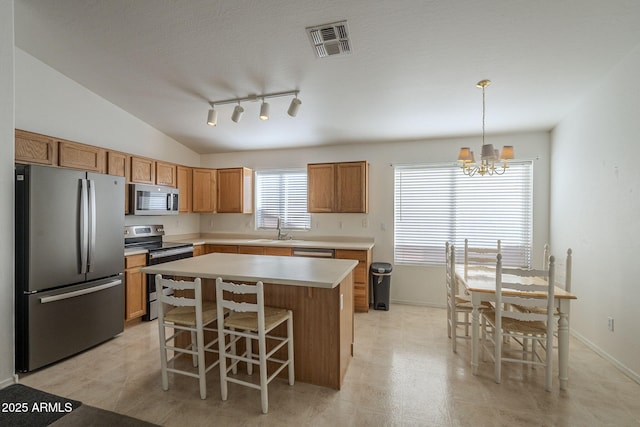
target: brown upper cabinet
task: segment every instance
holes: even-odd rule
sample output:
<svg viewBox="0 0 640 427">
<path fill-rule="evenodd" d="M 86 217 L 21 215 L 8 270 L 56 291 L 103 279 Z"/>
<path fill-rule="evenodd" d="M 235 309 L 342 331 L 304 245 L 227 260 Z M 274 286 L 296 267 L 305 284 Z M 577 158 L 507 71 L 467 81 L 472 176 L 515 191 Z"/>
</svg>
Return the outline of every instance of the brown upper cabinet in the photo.
<svg viewBox="0 0 640 427">
<path fill-rule="evenodd" d="M 179 189 L 179 213 L 188 213 L 193 211 L 192 203 L 193 179 L 193 172 L 192 168 L 183 166 L 177 166 L 176 171 L 177 188 Z"/>
<path fill-rule="evenodd" d="M 241 167 L 237 168 L 217 169 L 217 213 L 253 213 L 253 170 L 248 168 Z"/>
<path fill-rule="evenodd" d="M 126 178 L 128 180 L 129 175 L 128 172 L 129 168 L 128 155 L 124 153 L 113 151 L 107 151 L 107 173 L 111 175 L 121 176 Z"/>
<path fill-rule="evenodd" d="M 101 148 L 69 141 L 60 140 L 58 144 L 58 166 L 77 169 L 101 173 L 105 172 L 106 149 Z"/>
<path fill-rule="evenodd" d="M 131 182 L 149 184 L 155 184 L 155 161 L 151 159 L 135 156 L 131 156 L 131 167 L 130 171 L 131 175 L 130 180 Z"/>
<path fill-rule="evenodd" d="M 107 174 L 125 177 L 127 182 L 129 178 L 129 155 L 120 152 L 112 151 L 107 151 Z M 125 189 L 124 210 L 125 214 L 129 214 L 129 186 L 125 184 Z"/>
<path fill-rule="evenodd" d="M 173 187 L 177 187 L 176 174 L 176 165 L 159 161 L 156 161 L 156 184 L 161 185 Z"/>
<path fill-rule="evenodd" d="M 326 163 L 322 164 L 307 164 L 307 181 L 308 211 L 315 213 L 329 213 L 335 211 L 335 163 Z"/>
<path fill-rule="evenodd" d="M 57 165 L 57 145 L 53 138 L 43 135 L 16 129 L 15 132 L 15 161 L 47 165 Z"/>
<path fill-rule="evenodd" d="M 193 212 L 198 213 L 214 213 L 216 210 L 216 169 L 209 169 L 193 168 L 192 206 Z"/>
<path fill-rule="evenodd" d="M 314 213 L 368 213 L 368 163 L 364 161 L 352 162 L 311 164 L 307 164 L 308 184 L 308 211 Z"/>
</svg>

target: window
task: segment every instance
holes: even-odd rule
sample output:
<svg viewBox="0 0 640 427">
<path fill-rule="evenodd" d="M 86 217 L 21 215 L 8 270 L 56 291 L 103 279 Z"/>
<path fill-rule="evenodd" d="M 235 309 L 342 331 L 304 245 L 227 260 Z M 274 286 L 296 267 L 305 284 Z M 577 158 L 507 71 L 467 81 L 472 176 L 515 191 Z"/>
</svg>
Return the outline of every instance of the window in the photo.
<svg viewBox="0 0 640 427">
<path fill-rule="evenodd" d="M 299 170 L 274 170 L 256 171 L 256 213 L 255 217 L 257 229 L 277 229 L 277 222 L 280 217 L 282 228 L 306 230 L 310 229 L 311 220 L 310 215 L 307 211 L 307 179 L 306 170 Z"/>
<path fill-rule="evenodd" d="M 531 266 L 532 228 L 532 162 L 510 162 L 508 171 L 502 176 L 468 177 L 462 173 L 459 167 L 429 165 L 395 167 L 394 248 L 395 263 L 406 264 L 444 264 L 444 248 L 447 241 L 454 243 L 462 256 L 465 237 L 475 246 L 494 246 L 500 238 L 504 264 L 514 266 Z"/>
</svg>

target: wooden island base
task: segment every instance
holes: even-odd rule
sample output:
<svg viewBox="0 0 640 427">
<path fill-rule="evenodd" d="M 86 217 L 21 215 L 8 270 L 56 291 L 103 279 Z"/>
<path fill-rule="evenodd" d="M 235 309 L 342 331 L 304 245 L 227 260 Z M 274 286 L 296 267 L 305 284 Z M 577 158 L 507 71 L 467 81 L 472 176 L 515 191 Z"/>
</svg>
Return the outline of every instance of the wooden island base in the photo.
<svg viewBox="0 0 640 427">
<path fill-rule="evenodd" d="M 351 272 L 339 285 L 331 289 L 288 285 L 264 284 L 265 304 L 271 306 L 290 309 L 293 311 L 295 380 L 316 385 L 337 389 L 341 388 L 348 366 L 353 355 L 354 326 L 353 317 L 353 276 Z M 203 278 L 203 299 L 215 301 L 215 280 Z M 286 325 L 282 325 L 273 332 L 277 335 L 286 335 Z M 188 343 L 188 337 L 175 343 L 185 347 Z M 286 378 L 286 370 L 279 375 Z"/>
<path fill-rule="evenodd" d="M 203 299 L 215 302 L 215 279 L 219 277 L 235 283 L 254 283 L 259 280 L 264 281 L 265 305 L 293 310 L 295 380 L 340 390 L 350 361 L 353 356 L 354 330 L 354 316 L 353 271 L 358 263 L 353 260 L 215 253 L 197 257 L 179 260 L 142 268 L 143 273 L 168 275 L 188 279 L 200 276 L 203 282 Z M 177 341 L 176 345 L 187 346 L 189 337 L 184 341 Z M 274 330 L 274 335 L 285 331 Z"/>
</svg>

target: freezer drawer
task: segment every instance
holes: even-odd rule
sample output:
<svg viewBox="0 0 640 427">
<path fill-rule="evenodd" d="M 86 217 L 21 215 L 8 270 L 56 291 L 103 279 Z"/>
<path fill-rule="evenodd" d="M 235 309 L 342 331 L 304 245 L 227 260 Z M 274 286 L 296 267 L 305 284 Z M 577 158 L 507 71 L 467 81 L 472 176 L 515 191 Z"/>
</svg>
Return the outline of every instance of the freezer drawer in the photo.
<svg viewBox="0 0 640 427">
<path fill-rule="evenodd" d="M 27 331 L 22 332 L 28 332 L 25 338 L 26 348 L 16 350 L 24 352 L 21 356 L 16 358 L 17 369 L 24 372 L 39 368 L 77 353 L 103 342 L 122 332 L 124 327 L 124 288 L 121 275 L 110 278 L 47 292 L 38 293 L 25 296 L 28 300 Z"/>
</svg>

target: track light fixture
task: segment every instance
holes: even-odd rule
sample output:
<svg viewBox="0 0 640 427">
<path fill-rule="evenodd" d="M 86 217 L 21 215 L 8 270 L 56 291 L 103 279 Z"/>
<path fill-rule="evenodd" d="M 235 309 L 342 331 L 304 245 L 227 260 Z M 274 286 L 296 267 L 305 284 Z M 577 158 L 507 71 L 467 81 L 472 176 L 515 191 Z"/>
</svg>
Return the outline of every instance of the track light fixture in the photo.
<svg viewBox="0 0 640 427">
<path fill-rule="evenodd" d="M 263 99 L 260 110 L 260 114 L 259 118 L 264 121 L 268 120 L 269 118 L 269 104 L 263 101 L 265 100 Z"/>
<path fill-rule="evenodd" d="M 238 123 L 241 118 L 241 117 L 244 112 L 243 106 L 242 108 L 239 102 L 238 104 L 234 109 L 231 117 L 233 122 Z"/>
<path fill-rule="evenodd" d="M 301 100 L 297 98 L 297 95 L 291 102 L 287 112 L 289 116 L 294 117 L 296 116 L 299 108 L 301 104 Z"/>
<path fill-rule="evenodd" d="M 287 96 L 294 96 L 287 111 L 288 115 L 292 117 L 296 116 L 302 101 L 298 97 L 299 90 L 278 92 L 263 94 L 252 94 L 246 97 L 221 100 L 217 101 L 210 101 L 209 103 L 211 107 L 208 114 L 207 124 L 211 126 L 216 126 L 217 122 L 217 111 L 215 110 L 215 106 L 225 104 L 237 103 L 238 105 L 234 108 L 231 119 L 235 122 L 238 123 L 241 117 L 244 112 L 244 108 L 241 106 L 241 102 L 249 101 L 254 102 L 260 99 L 262 100 L 259 118 L 264 121 L 269 120 L 269 115 L 270 105 L 264 100 L 267 98 L 271 98 Z"/>
<path fill-rule="evenodd" d="M 207 125 L 212 126 L 216 126 L 217 124 L 217 111 L 213 108 L 212 107 L 209 111 L 207 121 Z"/>
</svg>

